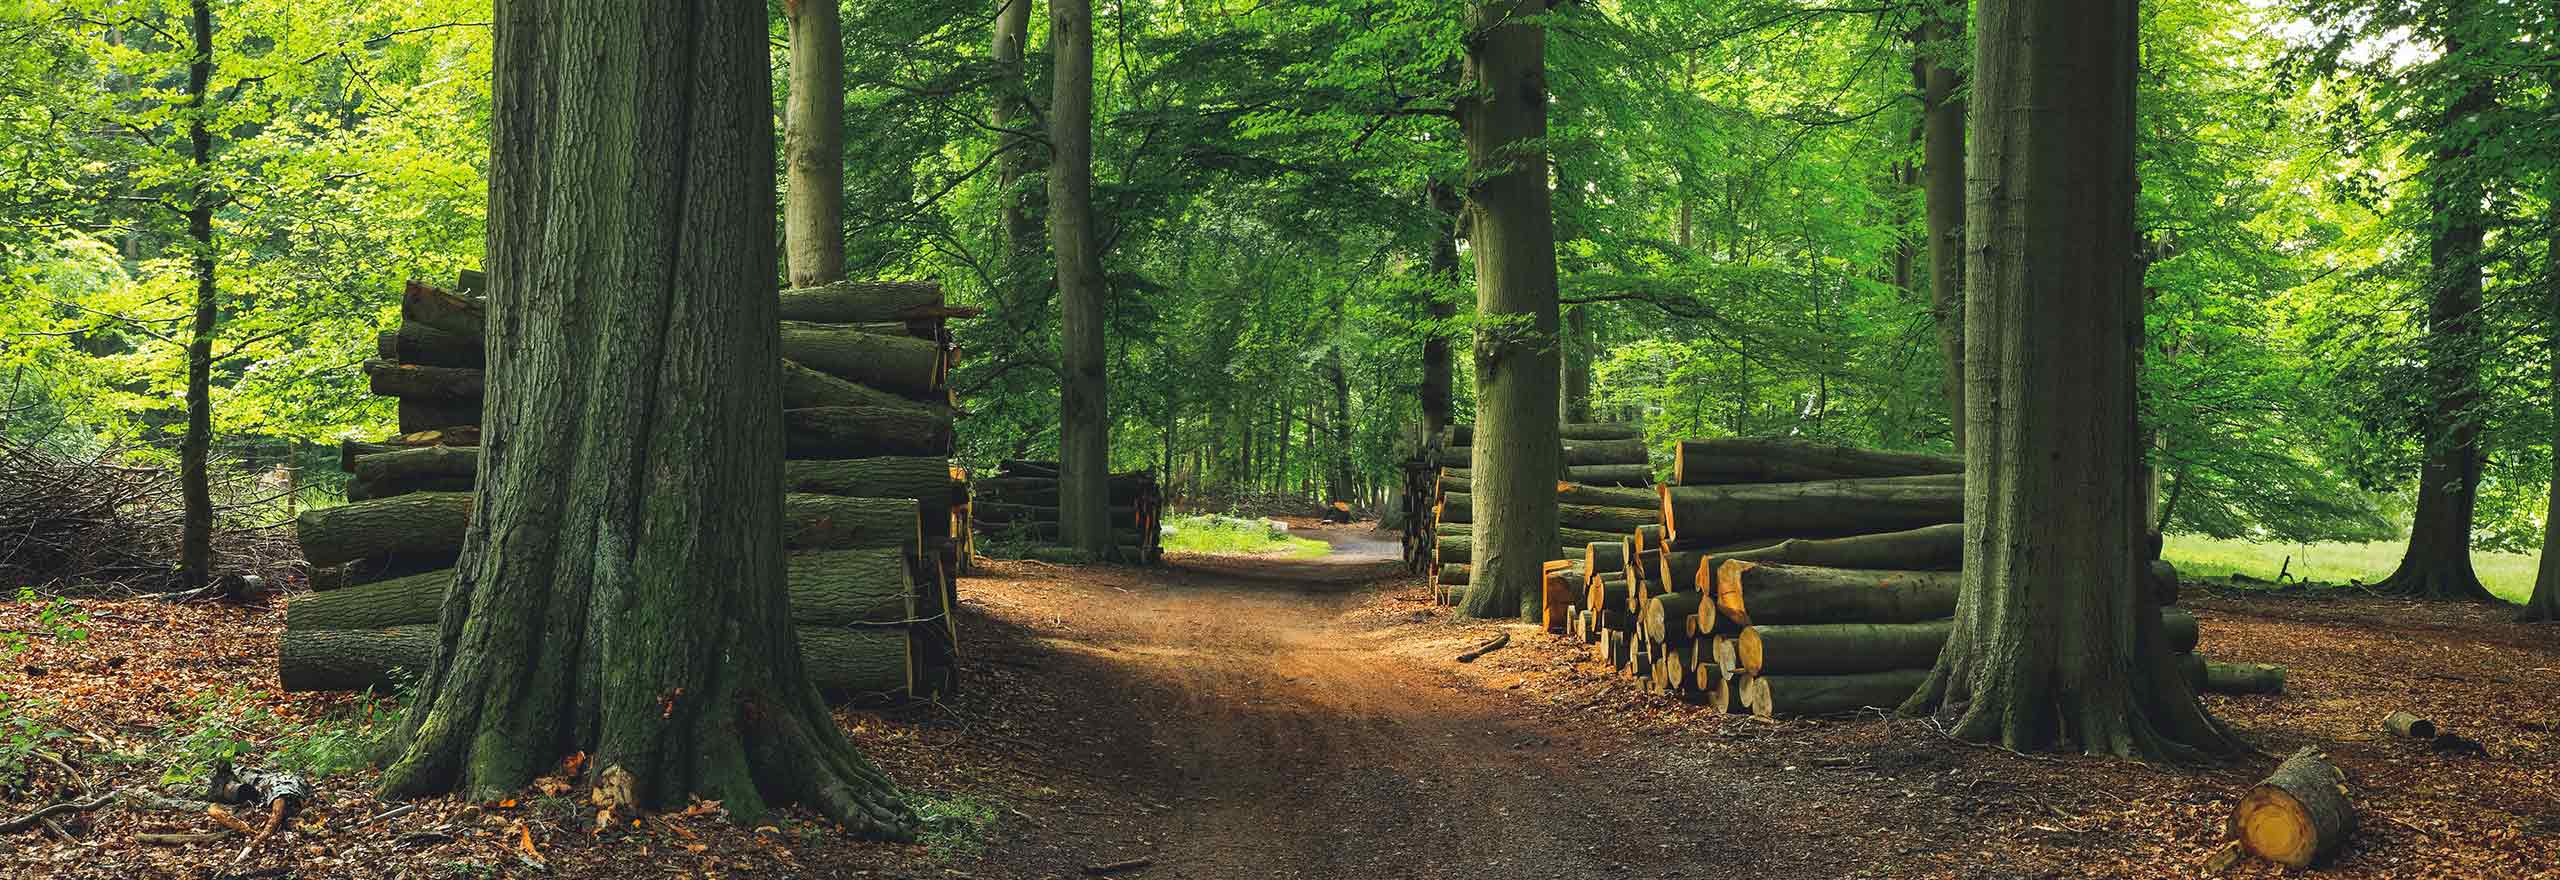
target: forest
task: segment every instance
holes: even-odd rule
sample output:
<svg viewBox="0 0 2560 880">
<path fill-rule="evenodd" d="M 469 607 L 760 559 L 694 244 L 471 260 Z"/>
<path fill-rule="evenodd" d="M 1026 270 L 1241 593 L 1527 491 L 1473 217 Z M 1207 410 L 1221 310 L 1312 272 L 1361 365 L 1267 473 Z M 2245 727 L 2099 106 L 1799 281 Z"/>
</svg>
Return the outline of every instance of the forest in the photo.
<svg viewBox="0 0 2560 880">
<path fill-rule="evenodd" d="M 1121 0 L 771 0 L 758 9 L 688 1 L 439 0 L 312 7 L 272 0 L 0 0 L 0 600 L 0 860 L 48 876 L 830 876 L 859 867 L 996 876 L 1305 876 L 1619 875 L 1661 843 L 1700 875 L 2223 874 L 2322 864 L 2344 876 L 2535 876 L 2560 860 L 2560 530 L 2560 7 L 2485 0 Z M 1983 866 L 1895 840 L 1826 847 L 1827 809 L 2000 854 Z M 1276 816 L 1308 774 L 1359 780 L 1321 804 L 1369 833 Z M 1576 841 L 1574 802 L 1611 801 L 1597 856 Z M 1724 806 L 1791 843 L 1722 843 Z M 1825 773 L 1792 805 L 1756 788 L 1800 767 Z M 1501 844 L 1461 841 L 1533 818 L 1549 827 Z M 1235 861 L 1165 841 L 1243 838 Z M 1499 794 L 1396 789 L 1410 777 Z"/>
</svg>

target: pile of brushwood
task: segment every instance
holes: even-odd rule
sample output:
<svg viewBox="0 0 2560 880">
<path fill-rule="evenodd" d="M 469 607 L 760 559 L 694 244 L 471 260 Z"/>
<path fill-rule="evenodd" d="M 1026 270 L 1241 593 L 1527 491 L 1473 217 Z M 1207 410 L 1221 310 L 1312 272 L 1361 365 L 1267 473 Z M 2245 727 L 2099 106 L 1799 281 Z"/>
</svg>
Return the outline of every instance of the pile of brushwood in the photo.
<svg viewBox="0 0 2560 880">
<path fill-rule="evenodd" d="M 133 457 L 119 451 L 74 455 L 0 440 L 0 584 L 59 593 L 102 594 L 169 594 L 181 591 L 180 554 L 184 520 L 178 473 L 162 467 L 131 463 Z M 299 567 L 289 528 L 257 522 L 266 509 L 286 502 L 281 496 L 260 502 L 249 480 L 239 479 L 240 486 L 225 486 L 216 497 L 251 499 L 216 511 L 212 570 L 219 577 L 253 576 L 277 585 Z"/>
</svg>

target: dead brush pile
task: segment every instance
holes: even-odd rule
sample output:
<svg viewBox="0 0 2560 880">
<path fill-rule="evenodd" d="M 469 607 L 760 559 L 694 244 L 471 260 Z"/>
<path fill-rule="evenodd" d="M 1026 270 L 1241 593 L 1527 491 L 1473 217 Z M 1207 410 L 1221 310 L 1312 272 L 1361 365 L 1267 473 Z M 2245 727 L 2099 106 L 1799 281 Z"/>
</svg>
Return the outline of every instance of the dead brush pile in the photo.
<svg viewBox="0 0 2560 880">
<path fill-rule="evenodd" d="M 0 441 L 0 588 L 34 587 L 45 592 L 98 595 L 167 593 L 181 589 L 179 562 L 184 517 L 178 473 L 169 469 L 128 463 L 132 459 L 118 450 L 91 455 L 69 454 Z M 215 487 L 214 573 L 218 576 L 256 575 L 277 586 L 302 567 L 287 523 L 259 521 L 261 517 L 277 518 L 274 498 L 253 498 L 251 480 L 240 478 Z M 222 498 L 253 499 L 225 505 Z"/>
</svg>

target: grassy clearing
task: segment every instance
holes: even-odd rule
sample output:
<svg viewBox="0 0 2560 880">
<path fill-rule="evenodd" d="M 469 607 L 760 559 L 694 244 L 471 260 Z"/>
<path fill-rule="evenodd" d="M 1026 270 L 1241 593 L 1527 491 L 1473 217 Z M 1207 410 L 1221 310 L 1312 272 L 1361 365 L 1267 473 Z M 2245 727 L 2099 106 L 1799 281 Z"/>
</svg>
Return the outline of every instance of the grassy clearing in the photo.
<svg viewBox="0 0 2560 880">
<path fill-rule="evenodd" d="M 1320 541 L 1296 537 L 1269 527 L 1259 520 L 1211 515 L 1173 518 L 1167 521 L 1168 531 L 1163 540 L 1163 547 L 1168 552 L 1240 555 L 1286 555 L 1292 558 L 1318 558 L 1330 554 L 1330 545 Z"/>
<path fill-rule="evenodd" d="M 2356 579 L 2369 583 L 2389 575 L 2399 562 L 2404 546 L 2395 542 L 2362 543 L 2266 544 L 2188 536 L 2170 536 L 2163 555 L 2189 577 L 2220 577 L 2238 573 L 2272 581 L 2290 558 L 2290 578 L 2337 584 Z M 2508 601 L 2521 603 L 2529 596 L 2536 574 L 2537 559 L 2533 554 L 2474 552 L 2474 567 L 2488 589 Z"/>
</svg>

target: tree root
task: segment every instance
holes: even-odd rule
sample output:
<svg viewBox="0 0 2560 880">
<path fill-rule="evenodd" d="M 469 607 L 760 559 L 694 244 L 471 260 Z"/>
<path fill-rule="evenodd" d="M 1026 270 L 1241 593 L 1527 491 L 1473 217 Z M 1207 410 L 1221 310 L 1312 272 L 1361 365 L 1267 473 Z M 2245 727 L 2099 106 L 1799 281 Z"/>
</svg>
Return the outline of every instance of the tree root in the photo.
<svg viewBox="0 0 2560 880">
<path fill-rule="evenodd" d="M 118 793 L 111 791 L 86 801 L 68 801 L 41 808 L 25 816 L 0 823 L 0 834 L 14 833 L 43 825 L 55 816 L 92 811 L 105 805 L 114 799 Z"/>
</svg>

